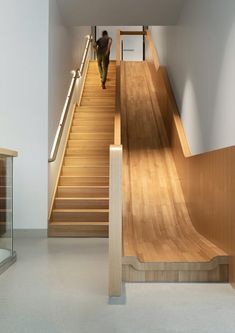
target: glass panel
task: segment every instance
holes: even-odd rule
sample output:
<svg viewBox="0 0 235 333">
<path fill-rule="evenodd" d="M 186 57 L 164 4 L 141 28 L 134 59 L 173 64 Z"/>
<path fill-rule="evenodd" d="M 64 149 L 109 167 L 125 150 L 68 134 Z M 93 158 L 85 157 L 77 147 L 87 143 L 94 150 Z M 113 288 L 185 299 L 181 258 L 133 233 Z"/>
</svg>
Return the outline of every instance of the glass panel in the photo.
<svg viewBox="0 0 235 333">
<path fill-rule="evenodd" d="M 10 257 L 13 253 L 12 229 L 13 225 L 13 200 L 12 196 L 13 190 L 12 191 L 13 183 L 13 176 L 12 172 L 13 162 L 13 157 L 5 157 L 0 155 L 0 264 L 6 259 Z"/>
</svg>

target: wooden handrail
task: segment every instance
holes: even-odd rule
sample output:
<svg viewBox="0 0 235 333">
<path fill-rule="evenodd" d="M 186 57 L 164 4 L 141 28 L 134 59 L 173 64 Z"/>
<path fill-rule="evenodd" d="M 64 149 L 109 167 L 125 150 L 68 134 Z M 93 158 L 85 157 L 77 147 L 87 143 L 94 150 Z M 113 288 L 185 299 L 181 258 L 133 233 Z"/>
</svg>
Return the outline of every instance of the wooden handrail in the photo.
<svg viewBox="0 0 235 333">
<path fill-rule="evenodd" d="M 146 31 L 120 31 L 120 35 L 142 35 L 142 36 L 146 35 Z"/>
<path fill-rule="evenodd" d="M 48 161 L 53 163 L 56 159 L 60 143 L 64 127 L 67 117 L 73 95 L 74 90 L 76 82 L 76 80 L 83 76 L 84 67 L 87 57 L 90 44 L 92 40 L 92 36 L 88 34 L 87 38 L 87 41 L 85 46 L 81 63 L 79 67 L 76 71 L 74 71 L 73 75 L 69 89 L 66 99 L 65 104 L 63 109 L 58 127 L 56 133 L 53 145 L 51 151 L 50 156 Z"/>
<path fill-rule="evenodd" d="M 15 151 L 3 148 L 0 148 L 0 155 L 2 155 L 8 157 L 17 157 L 18 155 L 19 154 Z"/>
<path fill-rule="evenodd" d="M 109 260 L 109 296 L 120 296 L 122 288 L 122 156 L 121 133 L 121 114 L 120 91 L 121 76 L 120 68 L 121 64 L 120 59 L 120 31 L 117 32 L 116 61 L 116 104 L 114 120 L 114 144 L 110 146 L 109 188 Z"/>
<path fill-rule="evenodd" d="M 115 110 L 114 127 L 114 145 L 120 145 L 121 143 L 121 114 L 120 95 L 121 73 L 120 48 L 120 31 L 117 31 L 116 44 L 116 106 Z"/>
<path fill-rule="evenodd" d="M 146 35 L 145 31 L 117 31 L 116 42 L 116 103 L 114 123 L 114 144 L 110 146 L 110 157 L 109 180 L 109 258 L 109 296 L 120 296 L 122 292 L 122 178 L 123 148 L 121 142 L 121 64 L 120 53 L 121 49 L 120 47 L 121 35 Z"/>
<path fill-rule="evenodd" d="M 155 66 L 155 69 L 158 70 L 160 66 L 160 62 L 159 57 L 157 52 L 153 41 L 152 38 L 150 31 L 148 30 L 146 34 L 146 38 L 149 48 L 149 52 L 150 50 L 152 60 Z"/>
</svg>

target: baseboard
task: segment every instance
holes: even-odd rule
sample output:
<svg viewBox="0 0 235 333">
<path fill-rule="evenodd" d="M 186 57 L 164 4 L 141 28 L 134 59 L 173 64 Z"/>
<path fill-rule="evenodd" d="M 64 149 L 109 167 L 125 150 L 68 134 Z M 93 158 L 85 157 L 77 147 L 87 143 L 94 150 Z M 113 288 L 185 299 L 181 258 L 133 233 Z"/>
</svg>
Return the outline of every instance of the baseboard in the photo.
<svg viewBox="0 0 235 333">
<path fill-rule="evenodd" d="M 47 229 L 15 229 L 14 232 L 14 238 L 29 238 L 33 237 L 40 238 L 47 238 Z"/>
</svg>

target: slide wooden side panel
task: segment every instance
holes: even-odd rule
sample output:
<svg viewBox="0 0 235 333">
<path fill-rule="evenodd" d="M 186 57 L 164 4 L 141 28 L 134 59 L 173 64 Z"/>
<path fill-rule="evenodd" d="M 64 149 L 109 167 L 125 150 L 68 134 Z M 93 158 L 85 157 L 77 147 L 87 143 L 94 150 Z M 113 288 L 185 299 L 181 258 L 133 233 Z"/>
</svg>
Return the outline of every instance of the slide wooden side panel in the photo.
<svg viewBox="0 0 235 333">
<path fill-rule="evenodd" d="M 230 255 L 230 281 L 235 287 L 235 206 L 234 202 L 235 194 L 235 179 L 234 175 L 235 165 L 235 148 L 234 146 L 194 156 L 191 155 L 190 151 L 177 108 L 165 67 L 154 66 L 153 58 L 151 58 L 151 52 L 149 52 L 148 66 L 154 83 L 155 91 L 167 132 L 168 137 L 183 191 L 185 200 L 190 218 L 196 230 Z"/>
</svg>

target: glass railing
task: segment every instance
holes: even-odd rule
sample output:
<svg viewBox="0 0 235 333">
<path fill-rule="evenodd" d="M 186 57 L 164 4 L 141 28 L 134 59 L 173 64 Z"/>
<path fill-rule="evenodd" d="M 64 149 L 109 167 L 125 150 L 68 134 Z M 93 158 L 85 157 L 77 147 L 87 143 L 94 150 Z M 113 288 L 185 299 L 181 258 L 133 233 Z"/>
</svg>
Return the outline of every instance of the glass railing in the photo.
<svg viewBox="0 0 235 333">
<path fill-rule="evenodd" d="M 13 157 L 16 156 L 16 152 L 7 151 L 0 148 L 0 273 L 8 267 L 11 263 L 15 261 L 16 256 L 13 245 Z"/>
</svg>

